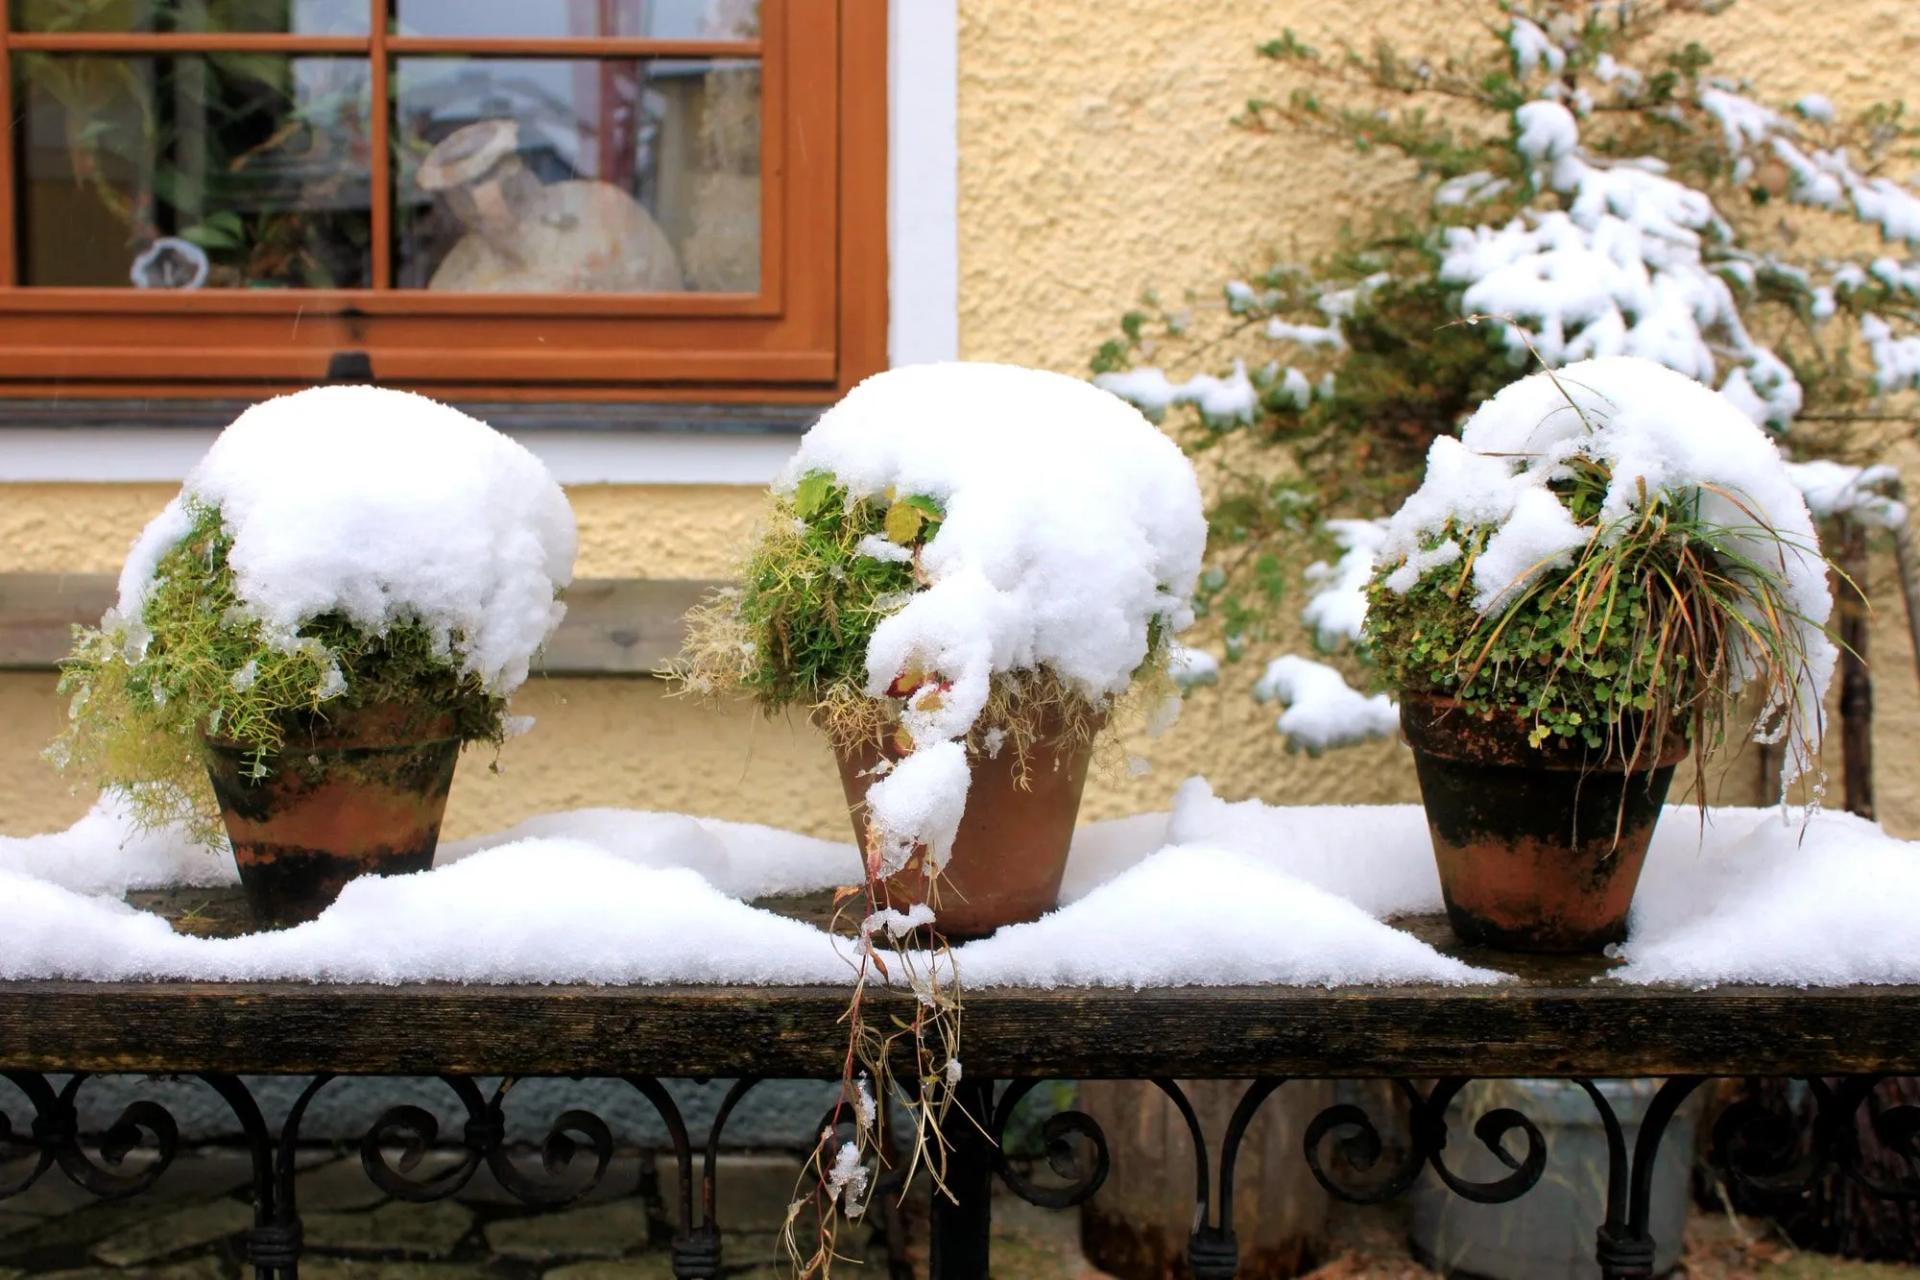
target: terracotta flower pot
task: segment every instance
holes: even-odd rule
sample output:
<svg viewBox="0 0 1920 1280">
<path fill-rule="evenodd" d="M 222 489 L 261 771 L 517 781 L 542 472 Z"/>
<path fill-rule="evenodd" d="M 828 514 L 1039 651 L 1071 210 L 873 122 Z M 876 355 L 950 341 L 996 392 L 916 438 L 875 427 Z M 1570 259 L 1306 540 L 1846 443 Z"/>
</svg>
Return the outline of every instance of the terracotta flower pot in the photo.
<svg viewBox="0 0 1920 1280">
<path fill-rule="evenodd" d="M 953 940 L 986 936 L 1003 925 L 1032 921 L 1056 907 L 1092 752 L 1091 735 L 1078 742 L 1058 734 L 1040 740 L 1028 751 L 1026 785 L 1022 786 L 1016 755 L 1010 744 L 996 757 L 972 756 L 971 783 L 951 857 L 940 877 L 936 907 L 939 932 Z M 889 744 L 864 742 L 853 748 L 836 746 L 836 756 L 858 846 L 864 851 L 867 837 L 866 793 L 880 778 L 870 772 L 882 759 L 898 760 L 902 755 Z M 930 898 L 924 854 L 917 852 L 905 869 L 883 883 L 886 904 L 901 910 Z"/>
<path fill-rule="evenodd" d="M 210 777 L 231 841 L 243 888 L 260 923 L 275 927 L 312 919 L 331 903 L 348 881 L 363 874 L 399 874 L 430 869 L 461 743 L 450 716 L 426 714 L 415 708 L 386 704 L 310 722 L 290 731 L 266 778 L 248 778 L 249 756 L 232 741 L 207 740 L 206 755 Z"/>
<path fill-rule="evenodd" d="M 1688 750 L 1684 732 L 1671 733 L 1652 758 L 1633 770 L 1602 752 L 1562 741 L 1529 745 L 1530 722 L 1518 713 L 1482 718 L 1449 699 L 1411 695 L 1402 699 L 1402 725 L 1414 757 L 1449 919 L 1461 940 L 1529 952 L 1590 952 L 1625 939 L 1630 904 L 1676 765 Z"/>
</svg>

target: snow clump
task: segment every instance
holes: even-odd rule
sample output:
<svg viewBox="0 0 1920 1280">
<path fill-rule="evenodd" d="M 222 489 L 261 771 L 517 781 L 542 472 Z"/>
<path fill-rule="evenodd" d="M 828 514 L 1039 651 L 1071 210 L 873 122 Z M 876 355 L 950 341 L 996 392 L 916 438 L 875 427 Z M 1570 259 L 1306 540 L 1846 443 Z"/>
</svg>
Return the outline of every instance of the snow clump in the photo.
<svg viewBox="0 0 1920 1280">
<path fill-rule="evenodd" d="M 893 493 L 928 496 L 941 504 L 945 518 L 920 555 L 924 585 L 877 626 L 868 645 L 866 693 L 878 699 L 908 670 L 935 674 L 940 696 L 911 699 L 901 715 L 916 748 L 868 793 L 869 816 L 883 849 L 882 873 L 897 870 L 922 845 L 936 868 L 945 863 L 964 806 L 968 777 L 963 740 L 986 706 L 994 676 L 1045 669 L 1091 703 L 1101 704 L 1126 691 L 1154 642 L 1189 626 L 1206 530 L 1197 480 L 1180 449 L 1126 402 L 1077 378 L 1005 364 L 941 363 L 892 369 L 862 382 L 810 429 L 776 487 L 790 494 L 807 474 L 829 472 L 856 500 Z"/>
<path fill-rule="evenodd" d="M 1838 654 L 1823 628 L 1833 603 L 1813 523 L 1795 480 L 1772 440 L 1726 397 L 1660 364 L 1627 356 L 1587 360 L 1511 384 L 1479 407 L 1457 438 L 1441 437 L 1430 446 L 1424 482 L 1392 518 L 1380 552 L 1382 563 L 1443 564 L 1461 556 L 1449 529 L 1494 529 L 1470 570 L 1475 610 L 1490 617 L 1542 571 L 1567 565 L 1590 538 L 1618 540 L 1645 502 L 1676 494 L 1697 495 L 1700 520 L 1721 530 L 1725 550 L 1747 562 L 1777 566 L 1799 646 L 1807 656 L 1786 721 L 1790 746 L 1782 777 L 1787 784 L 1810 767 L 1805 746 L 1820 739 L 1822 700 Z M 1577 524 L 1548 485 L 1569 474 L 1567 461 L 1578 456 L 1604 463 L 1612 474 L 1595 529 Z M 1387 578 L 1388 589 L 1405 592 L 1419 577 L 1396 572 Z"/>
<path fill-rule="evenodd" d="M 1398 708 L 1386 694 L 1365 695 L 1350 687 L 1341 673 L 1331 666 L 1291 654 L 1272 660 L 1253 690 L 1256 700 L 1280 702 L 1286 708 L 1275 723 L 1290 750 L 1304 750 L 1316 756 L 1329 749 L 1392 735 L 1399 723 Z"/>
<path fill-rule="evenodd" d="M 1849 465 L 1827 460 L 1816 460 L 1800 463 L 1789 463 L 1787 469 L 1815 518 L 1845 517 L 1871 527 L 1895 529 L 1905 525 L 1908 515 L 1905 505 L 1894 496 L 1900 489 L 1899 471 L 1892 464 Z"/>
<path fill-rule="evenodd" d="M 1337 562 L 1316 561 L 1304 570 L 1305 579 L 1316 588 L 1301 612 L 1302 622 L 1309 628 L 1320 650 L 1331 652 L 1342 643 L 1356 644 L 1362 639 L 1367 605 L 1366 590 L 1373 573 L 1377 553 L 1386 532 L 1387 520 L 1338 518 L 1326 520 L 1324 526 L 1343 552 Z"/>
<path fill-rule="evenodd" d="M 137 538 L 121 574 L 117 604 L 102 625 L 124 631 L 137 648 L 145 637 L 140 617 L 160 559 L 191 529 L 191 506 L 216 508 L 233 541 L 228 558 L 242 606 L 277 647 L 296 648 L 301 626 L 336 611 L 370 634 L 402 622 L 418 623 L 492 694 L 505 697 L 525 681 L 531 659 L 565 614 L 556 594 L 571 581 L 577 531 L 567 499 L 541 462 L 522 445 L 451 407 L 412 393 L 364 386 L 325 386 L 269 399 L 243 412 L 187 477 L 181 492 Z"/>
</svg>

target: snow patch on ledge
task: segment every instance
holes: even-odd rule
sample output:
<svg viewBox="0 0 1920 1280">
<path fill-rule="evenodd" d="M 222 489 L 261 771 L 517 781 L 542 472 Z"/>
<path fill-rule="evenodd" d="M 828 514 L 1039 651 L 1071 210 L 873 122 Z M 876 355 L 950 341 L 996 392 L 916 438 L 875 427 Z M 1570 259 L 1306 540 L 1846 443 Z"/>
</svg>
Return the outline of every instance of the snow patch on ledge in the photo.
<svg viewBox="0 0 1920 1280">
<path fill-rule="evenodd" d="M 752 906 L 745 898 L 822 890 L 859 875 L 854 846 L 749 824 L 605 808 L 546 815 L 494 836 L 447 844 L 432 872 L 355 881 L 317 922 L 231 940 L 187 937 L 117 899 L 126 888 L 231 883 L 231 865 L 164 831 L 135 837 L 109 802 L 64 834 L 0 840 L 0 980 L 43 978 L 635 984 L 848 982 L 854 970 L 847 940 Z M 1237 984 L 1487 983 L 1502 975 L 1448 958 L 1387 921 L 1442 909 L 1423 811 L 1417 805 L 1281 807 L 1221 799 L 1198 777 L 1181 786 L 1170 811 L 1090 824 L 1077 832 L 1057 912 L 956 949 L 960 978 L 969 985 L 1150 987 Z M 1650 853 L 1617 981 L 1670 984 L 1762 983 L 1795 986 L 1920 982 L 1920 844 L 1891 838 L 1871 822 L 1832 812 L 1783 822 L 1776 809 L 1694 809 L 1669 810 Z"/>
</svg>

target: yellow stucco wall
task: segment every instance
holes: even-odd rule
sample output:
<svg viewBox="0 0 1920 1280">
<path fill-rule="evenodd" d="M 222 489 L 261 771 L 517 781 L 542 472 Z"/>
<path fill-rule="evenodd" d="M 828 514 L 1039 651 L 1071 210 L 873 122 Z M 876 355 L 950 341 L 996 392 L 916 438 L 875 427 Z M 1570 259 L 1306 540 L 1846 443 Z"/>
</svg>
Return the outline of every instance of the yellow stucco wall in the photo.
<svg viewBox="0 0 1920 1280">
<path fill-rule="evenodd" d="M 1084 371 L 1088 354 L 1141 289 L 1210 289 L 1236 264 L 1260 264 L 1270 250 L 1303 255 L 1324 244 L 1383 172 L 1331 147 L 1279 136 L 1259 138 L 1227 126 L 1249 95 L 1275 91 L 1275 70 L 1250 50 L 1288 25 L 1314 45 L 1386 35 L 1408 48 L 1438 49 L 1494 12 L 1486 0 L 1387 5 L 1367 0 L 1110 0 L 1036 4 L 1028 0 L 961 0 L 960 65 L 961 318 L 963 355 Z M 467 835 L 553 808 L 597 804 L 679 809 L 837 833 L 844 824 L 837 784 L 813 732 L 730 709 L 668 699 L 652 680 L 535 679 L 520 701 L 539 726 L 504 749 L 497 775 L 471 754 L 456 785 L 449 831 Z M 1085 814 L 1103 817 L 1162 805 L 1182 777 L 1203 771 L 1223 794 L 1290 802 L 1416 798 L 1405 749 L 1385 743 L 1315 761 L 1290 756 L 1246 692 L 1253 670 L 1230 670 L 1223 689 L 1192 699 L 1180 726 L 1157 743 L 1125 742 L 1091 781 Z M 1920 49 L 1920 9 L 1907 0 L 1742 0 L 1732 16 L 1701 23 L 1729 70 L 1754 76 L 1767 96 L 1790 97 L 1817 88 L 1853 105 L 1907 91 Z M 761 502 L 755 492 L 715 487 L 593 488 L 571 491 L 582 528 L 582 576 L 711 576 L 724 574 L 748 536 Z M 142 522 L 170 496 L 166 486 L 0 486 L 0 571 L 111 571 Z M 43 673 L 0 674 L 0 832 L 21 833 L 63 825 L 85 807 L 37 758 L 65 714 Z M 1920 837 L 1920 688 L 1892 592 L 1882 589 L 1874 636 L 1881 811 L 1893 830 Z M 1749 773 L 1737 762 L 1722 799 L 1747 801 Z M 1132 775 L 1126 756 L 1148 755 L 1154 771 Z"/>
</svg>

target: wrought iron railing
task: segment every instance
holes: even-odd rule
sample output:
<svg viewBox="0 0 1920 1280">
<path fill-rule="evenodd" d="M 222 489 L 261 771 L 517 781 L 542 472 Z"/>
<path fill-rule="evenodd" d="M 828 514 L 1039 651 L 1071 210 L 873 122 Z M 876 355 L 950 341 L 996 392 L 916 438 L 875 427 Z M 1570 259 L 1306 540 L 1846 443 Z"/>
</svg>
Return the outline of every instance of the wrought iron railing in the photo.
<svg viewBox="0 0 1920 1280">
<path fill-rule="evenodd" d="M 617 1136 L 590 1110 L 564 1109 L 550 1121 L 533 1174 L 508 1146 L 507 1113 L 514 1077 L 487 1088 L 471 1076 L 440 1076 L 466 1118 L 457 1132 L 446 1133 L 435 1114 L 411 1102 L 384 1110 L 358 1141 L 360 1162 L 373 1185 L 398 1200 L 421 1203 L 457 1196 L 484 1166 L 502 1189 L 527 1206 L 551 1208 L 575 1202 L 597 1188 L 614 1158 Z M 1494 1107 L 1473 1120 L 1471 1134 L 1508 1172 L 1488 1181 L 1461 1176 L 1450 1163 L 1450 1111 L 1469 1079 L 1452 1076 L 1425 1084 L 1394 1078 L 1390 1093 L 1405 1106 L 1398 1125 L 1349 1102 L 1325 1107 L 1306 1126 L 1301 1157 L 1328 1193 L 1355 1204 L 1376 1204 L 1408 1192 L 1427 1169 L 1453 1194 L 1482 1205 L 1516 1201 L 1540 1182 L 1548 1161 L 1547 1139 L 1535 1121 L 1511 1106 Z M 1879 1102 L 1876 1075 L 1807 1078 L 1812 1117 L 1805 1121 L 1750 1097 L 1724 1107 L 1712 1129 L 1714 1163 L 1733 1186 L 1776 1196 L 1809 1187 L 1836 1171 L 1853 1178 L 1873 1196 L 1920 1201 L 1920 1107 Z M 1035 1205 L 1067 1210 L 1089 1199 L 1109 1176 L 1111 1149 L 1097 1120 L 1078 1110 L 1055 1111 L 1041 1125 L 1045 1173 L 1008 1157 L 1003 1140 L 1016 1109 L 1040 1080 L 964 1081 L 959 1102 L 970 1115 L 948 1126 L 947 1196 L 933 1199 L 931 1253 L 934 1280 L 987 1276 L 992 1179 Z M 164 1176 L 184 1136 L 170 1108 L 136 1097 L 102 1133 L 82 1140 L 80 1097 L 94 1076 L 78 1071 L 58 1083 L 40 1070 L 0 1071 L 18 1089 L 28 1115 L 0 1113 L 0 1204 L 46 1177 L 63 1176 L 103 1200 L 139 1196 Z M 254 1222 L 244 1241 L 247 1260 L 260 1280 L 297 1277 L 304 1249 L 295 1164 L 309 1105 L 339 1075 L 311 1075 L 277 1127 L 270 1125 L 246 1080 L 234 1074 L 197 1073 L 233 1113 L 250 1159 Z M 1708 1076 L 1666 1078 L 1648 1105 L 1632 1141 L 1606 1095 L 1588 1078 L 1572 1077 L 1595 1107 L 1608 1150 L 1604 1217 L 1593 1252 L 1607 1280 L 1652 1276 L 1655 1244 L 1649 1225 L 1652 1170 L 1673 1117 Z M 652 1075 L 619 1076 L 659 1113 L 677 1170 L 671 1267 L 678 1280 L 715 1280 L 722 1268 L 720 1153 L 728 1120 L 759 1077 L 741 1077 L 729 1088 L 702 1141 L 695 1143 L 669 1085 Z M 1242 1143 L 1258 1111 L 1288 1080 L 1271 1076 L 1249 1082 L 1214 1148 L 1181 1084 L 1165 1077 L 1152 1080 L 1181 1115 L 1193 1147 L 1195 1206 L 1188 1255 L 1193 1280 L 1231 1280 L 1240 1262 L 1234 1231 L 1235 1168 Z M 1868 1170 L 1860 1149 L 1861 1115 L 1884 1149 L 1909 1164 L 1908 1176 L 1894 1181 Z M 457 1158 L 425 1166 L 420 1157 L 451 1147 Z"/>
</svg>

